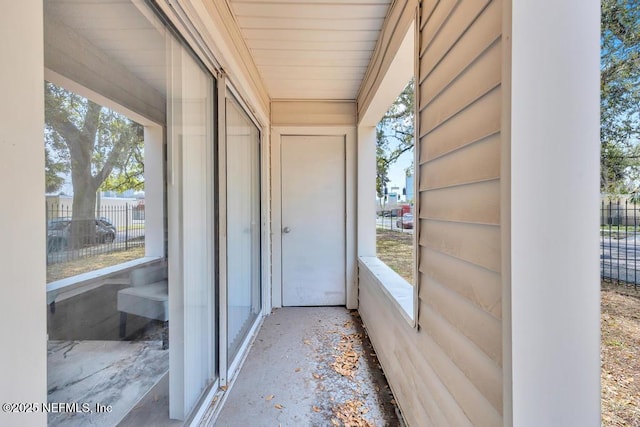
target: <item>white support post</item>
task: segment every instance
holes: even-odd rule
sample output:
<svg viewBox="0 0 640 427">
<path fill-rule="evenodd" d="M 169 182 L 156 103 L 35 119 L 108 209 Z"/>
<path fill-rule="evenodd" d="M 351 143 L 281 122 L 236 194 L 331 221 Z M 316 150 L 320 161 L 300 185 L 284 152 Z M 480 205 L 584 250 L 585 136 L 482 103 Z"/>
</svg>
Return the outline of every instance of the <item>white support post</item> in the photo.
<svg viewBox="0 0 640 427">
<path fill-rule="evenodd" d="M 358 203 L 357 240 L 357 252 L 358 256 L 371 257 L 376 257 L 376 208 L 375 204 L 376 162 L 376 126 L 358 126 L 357 151 L 358 151 L 357 160 L 358 187 L 357 196 Z"/>
<path fill-rule="evenodd" d="M 164 177 L 163 132 L 160 126 L 149 125 L 144 127 L 144 146 L 145 168 L 144 174 L 145 180 L 145 255 L 148 257 L 164 257 L 165 253 L 164 244 Z"/>
<path fill-rule="evenodd" d="M 3 85 L 0 109 L 0 191 L 4 200 L 0 230 L 2 241 L 0 248 L 0 335 L 3 341 L 0 357 L 0 402 L 7 403 L 43 404 L 47 402 L 46 269 L 46 233 L 43 129 L 44 117 L 43 5 L 41 0 L 4 3 L 0 23 L 0 57 L 4 59 L 1 73 Z M 15 426 L 45 426 L 48 418 L 38 405 L 33 412 L 21 410 L 16 412 L 0 411 L 0 425 Z"/>
<path fill-rule="evenodd" d="M 598 206 L 599 200 L 599 0 L 567 0 L 562 2 L 546 1 L 513 1 L 505 7 L 513 9 L 506 19 L 504 41 L 511 44 L 511 74 L 505 77 L 505 90 L 510 90 L 510 140 L 510 154 L 503 161 L 510 175 L 510 216 L 502 219 L 510 230 L 510 278 L 504 303 L 505 333 L 505 383 L 511 387 L 510 395 L 505 396 L 505 425 L 526 426 L 600 426 L 600 399 Z"/>
</svg>

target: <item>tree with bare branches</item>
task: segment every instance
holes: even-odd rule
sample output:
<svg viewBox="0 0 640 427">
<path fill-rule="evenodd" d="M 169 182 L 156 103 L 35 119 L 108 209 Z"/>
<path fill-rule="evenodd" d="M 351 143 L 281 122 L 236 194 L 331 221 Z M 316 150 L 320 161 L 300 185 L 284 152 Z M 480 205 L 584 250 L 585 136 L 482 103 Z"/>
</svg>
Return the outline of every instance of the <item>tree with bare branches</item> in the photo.
<svg viewBox="0 0 640 427">
<path fill-rule="evenodd" d="M 377 126 L 376 133 L 377 140 L 376 155 L 376 161 L 377 165 L 376 186 L 378 197 L 383 197 L 384 193 L 384 188 L 389 181 L 388 176 L 389 167 L 399 159 L 401 155 L 413 149 L 414 145 L 415 113 L 414 88 L 414 80 L 412 79 L 403 90 L 387 111 Z M 413 170 L 413 163 L 409 168 Z"/>
</svg>

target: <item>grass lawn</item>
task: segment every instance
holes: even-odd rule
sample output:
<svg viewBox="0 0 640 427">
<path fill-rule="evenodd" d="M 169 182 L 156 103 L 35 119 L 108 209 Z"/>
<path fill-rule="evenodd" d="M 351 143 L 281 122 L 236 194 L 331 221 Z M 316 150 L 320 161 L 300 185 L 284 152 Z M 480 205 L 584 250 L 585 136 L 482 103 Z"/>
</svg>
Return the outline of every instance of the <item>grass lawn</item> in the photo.
<svg viewBox="0 0 640 427">
<path fill-rule="evenodd" d="M 376 245 L 378 258 L 404 278 L 412 285 L 414 282 L 413 274 L 414 266 L 413 234 L 399 231 L 395 231 L 383 229 L 377 229 L 377 234 Z"/>
<path fill-rule="evenodd" d="M 143 257 L 145 253 L 145 246 L 138 246 L 125 251 L 121 251 L 106 253 L 75 260 L 53 264 L 47 266 L 47 283 L 58 280 L 106 267 L 115 265 L 139 258 Z"/>
<path fill-rule="evenodd" d="M 623 285 L 615 286 L 607 283 L 603 283 L 601 295 L 601 344 L 602 426 L 640 426 L 640 293 Z"/>
</svg>

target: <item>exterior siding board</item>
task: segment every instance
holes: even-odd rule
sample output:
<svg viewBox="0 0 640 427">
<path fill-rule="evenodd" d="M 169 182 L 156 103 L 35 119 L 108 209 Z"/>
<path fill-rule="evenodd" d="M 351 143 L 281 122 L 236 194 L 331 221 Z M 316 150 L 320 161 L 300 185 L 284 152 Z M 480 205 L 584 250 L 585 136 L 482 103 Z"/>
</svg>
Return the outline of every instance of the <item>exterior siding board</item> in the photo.
<svg viewBox="0 0 640 427">
<path fill-rule="evenodd" d="M 501 60 L 501 51 L 500 44 L 496 43 L 482 55 L 449 86 L 433 99 L 424 99 L 420 96 L 421 114 L 427 115 L 425 123 L 428 129 L 434 128 L 446 120 L 453 118 L 457 113 L 500 84 Z"/>
<path fill-rule="evenodd" d="M 503 406 L 501 289 L 501 191 L 500 172 L 502 95 L 500 86 L 502 79 L 502 5 L 500 0 L 456 3 L 453 8 L 446 2 L 439 2 L 422 31 L 420 46 L 418 104 L 420 166 L 419 173 L 420 220 L 419 249 L 420 328 L 421 338 L 416 343 L 463 412 L 474 425 L 501 425 Z"/>
<path fill-rule="evenodd" d="M 501 276 L 497 273 L 428 248 L 421 248 L 421 263 L 419 272 L 441 283 L 446 282 L 449 289 L 456 292 L 462 297 L 498 319 L 502 319 L 501 290 Z M 473 280 L 467 279 L 473 276 Z"/>
<path fill-rule="evenodd" d="M 360 269 L 360 312 L 408 425 L 494 426 L 503 424 L 502 297 L 501 155 L 502 149 L 501 119 L 503 103 L 502 84 L 503 47 L 501 36 L 504 5 L 500 0 L 469 2 L 441 0 L 421 2 L 417 88 L 418 176 L 418 327 L 413 329 L 390 302 L 378 283 L 364 267 Z"/>
<path fill-rule="evenodd" d="M 425 322 L 425 331 L 429 333 L 447 355 L 492 405 L 498 412 L 502 412 L 502 378 L 500 366 L 496 364 L 494 360 L 482 354 L 474 343 L 454 327 L 436 310 L 431 305 L 424 305 L 421 311 Z"/>
<path fill-rule="evenodd" d="M 500 131 L 501 102 L 502 94 L 499 87 L 484 95 L 456 115 L 454 120 L 443 123 L 436 128 L 426 129 L 426 115 L 420 114 L 417 118 L 420 122 L 421 137 L 420 142 L 420 163 L 436 158 Z"/>
<path fill-rule="evenodd" d="M 419 19 L 420 30 L 422 31 L 427 23 L 431 18 L 432 14 L 435 10 L 437 5 L 439 4 L 440 0 L 423 0 L 421 3 L 421 13 Z"/>
<path fill-rule="evenodd" d="M 500 252 L 500 228 L 496 226 L 434 220 L 421 219 L 421 229 L 419 247 L 427 247 L 493 271 L 499 274 L 501 265 Z"/>
<path fill-rule="evenodd" d="M 422 307 L 429 307 L 441 316 L 442 320 L 447 322 L 447 327 L 453 327 L 459 333 L 469 339 L 477 348 L 468 348 L 468 357 L 474 359 L 478 358 L 487 361 L 491 360 L 496 367 L 502 364 L 502 346 L 500 338 L 501 326 L 501 321 L 467 300 L 447 286 L 427 277 L 423 277 L 423 295 L 428 295 L 428 298 L 421 299 Z M 430 329 L 429 322 L 420 322 L 425 328 Z M 434 328 L 433 336 L 437 330 L 441 332 L 441 328 Z M 465 366 L 460 366 L 461 370 L 466 370 Z"/>
<path fill-rule="evenodd" d="M 415 341 L 415 345 L 420 353 L 425 357 L 436 373 L 459 408 L 468 420 L 466 424 L 462 419 L 452 419 L 449 424 L 453 426 L 465 425 L 482 426 L 497 426 L 502 425 L 501 415 L 460 369 L 456 365 L 437 343 L 430 333 L 422 332 L 422 339 Z M 458 414 L 458 411 L 446 415 L 452 417 Z"/>
<path fill-rule="evenodd" d="M 429 25 L 421 27 L 421 33 L 420 37 L 421 41 L 421 53 L 431 45 L 436 39 L 437 34 L 442 28 L 453 11 L 456 7 L 458 2 L 455 0 L 439 0 L 429 17 L 428 20 Z"/>
<path fill-rule="evenodd" d="M 458 150 L 442 156 L 420 166 L 420 189 L 430 190 L 500 178 L 500 151 L 501 135 L 497 133 L 462 147 Z M 462 163 L 470 166 L 466 168 L 456 167 Z"/>
<path fill-rule="evenodd" d="M 474 52 L 480 54 L 486 50 L 490 45 L 500 38 L 501 34 L 501 27 L 502 11 L 498 2 L 492 2 L 480 15 L 474 25 L 465 32 L 455 46 L 455 49 L 465 54 L 461 55 L 447 54 L 442 60 L 437 67 L 424 70 L 421 76 L 421 82 L 428 78 L 430 79 L 430 86 L 439 89 L 443 88 L 474 61 L 478 55 L 468 54 Z"/>
<path fill-rule="evenodd" d="M 500 218 L 500 180 L 491 180 L 420 192 L 420 203 L 422 207 L 420 214 L 421 218 L 452 221 L 486 224 L 499 224 Z M 462 199 L 467 203 L 459 203 Z"/>
<path fill-rule="evenodd" d="M 420 42 L 420 60 L 425 66 L 420 68 L 420 82 L 425 77 L 432 68 L 436 67 L 443 58 L 469 28 L 473 22 L 484 9 L 489 2 L 491 1 L 487 0 L 481 1 L 463 2 L 457 1 L 454 9 L 447 17 L 446 22 L 434 32 L 433 38 L 427 39 L 427 35 L 430 31 L 430 27 L 439 25 L 439 22 L 428 22 L 421 35 Z M 437 7 L 446 7 L 447 5 L 442 2 Z M 438 13 L 437 8 L 433 14 L 434 18 Z"/>
</svg>

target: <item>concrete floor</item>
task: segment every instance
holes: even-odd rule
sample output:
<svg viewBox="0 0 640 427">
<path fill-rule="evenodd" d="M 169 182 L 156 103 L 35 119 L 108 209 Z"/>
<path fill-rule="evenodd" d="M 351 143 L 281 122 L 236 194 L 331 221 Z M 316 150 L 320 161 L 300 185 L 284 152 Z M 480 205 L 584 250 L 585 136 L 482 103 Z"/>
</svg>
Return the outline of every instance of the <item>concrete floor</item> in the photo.
<svg viewBox="0 0 640 427">
<path fill-rule="evenodd" d="M 265 321 L 263 326 L 215 422 L 215 426 L 228 427 L 246 426 L 250 427 L 303 426 L 397 426 L 402 425 L 396 413 L 395 402 L 357 314 L 342 307 L 293 307 L 275 310 Z"/>
</svg>

